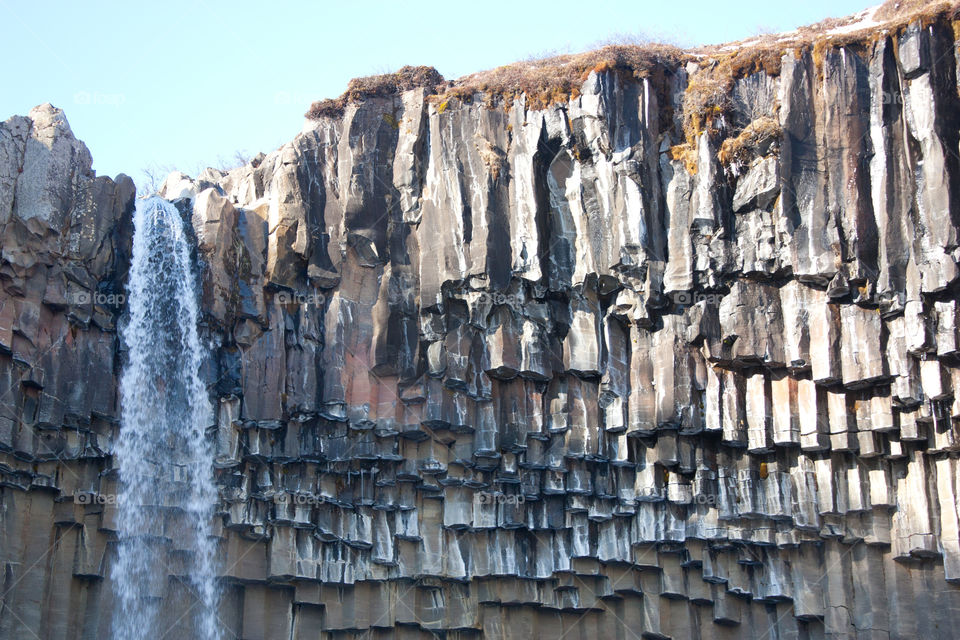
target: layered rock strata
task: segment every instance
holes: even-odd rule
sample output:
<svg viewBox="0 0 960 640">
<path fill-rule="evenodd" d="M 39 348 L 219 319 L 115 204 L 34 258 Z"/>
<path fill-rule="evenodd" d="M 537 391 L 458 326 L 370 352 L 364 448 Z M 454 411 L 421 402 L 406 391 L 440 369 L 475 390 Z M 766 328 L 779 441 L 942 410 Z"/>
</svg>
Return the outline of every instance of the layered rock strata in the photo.
<svg viewBox="0 0 960 640">
<path fill-rule="evenodd" d="M 544 108 L 527 108 L 524 95 L 507 102 L 431 98 L 423 87 L 348 103 L 341 115 L 313 120 L 292 142 L 238 170 L 169 178 L 162 192 L 191 216 L 202 274 L 203 329 L 212 353 L 205 376 L 218 411 L 209 435 L 216 441 L 224 637 L 245 639 L 389 637 L 846 638 L 951 638 L 960 621 L 958 270 L 960 201 L 958 50 L 950 21 L 934 19 L 837 47 L 785 51 L 777 71 L 733 78 L 731 108 L 692 136 L 684 101 L 709 65 L 664 63 L 655 78 L 637 80 L 612 70 L 591 71 L 577 96 Z M 0 396 L 0 555 L 4 570 L 2 637 L 89 638 L 109 633 L 115 483 L 110 454 L 116 431 L 117 324 L 124 308 L 103 297 L 122 293 L 133 186 L 89 175 L 89 156 L 55 109 L 43 107 L 0 128 L 0 222 L 3 226 Z M 178 579 L 189 556 L 168 538 L 170 582 L 158 587 L 172 631 L 191 596 Z"/>
</svg>

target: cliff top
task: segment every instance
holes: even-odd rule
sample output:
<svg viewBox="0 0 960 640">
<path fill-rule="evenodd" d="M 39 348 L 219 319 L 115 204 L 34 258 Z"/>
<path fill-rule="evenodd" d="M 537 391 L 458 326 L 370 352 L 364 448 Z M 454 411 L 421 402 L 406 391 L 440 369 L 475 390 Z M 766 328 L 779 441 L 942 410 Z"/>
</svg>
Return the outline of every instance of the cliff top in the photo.
<svg viewBox="0 0 960 640">
<path fill-rule="evenodd" d="M 375 97 L 393 95 L 415 88 L 423 88 L 441 104 L 452 98 L 468 101 L 481 94 L 488 104 L 508 104 L 522 93 L 532 108 L 541 108 L 576 97 L 590 72 L 615 71 L 625 76 L 640 79 L 672 71 L 682 64 L 692 62 L 709 71 L 689 87 L 684 112 L 689 105 L 697 120 L 708 110 L 711 96 L 728 91 L 734 79 L 762 70 L 771 75 L 779 74 L 781 57 L 787 52 L 812 49 L 816 59 L 824 50 L 842 46 L 866 45 L 882 36 L 902 30 L 913 21 L 951 20 L 957 34 L 960 15 L 960 0 L 888 0 L 882 4 L 844 18 L 832 18 L 785 33 L 760 35 L 739 41 L 684 50 L 670 44 L 610 45 L 592 51 L 514 63 L 448 81 L 432 66 L 406 66 L 394 73 L 352 79 L 341 97 L 314 102 L 305 116 L 309 118 L 339 117 L 347 105 Z"/>
</svg>

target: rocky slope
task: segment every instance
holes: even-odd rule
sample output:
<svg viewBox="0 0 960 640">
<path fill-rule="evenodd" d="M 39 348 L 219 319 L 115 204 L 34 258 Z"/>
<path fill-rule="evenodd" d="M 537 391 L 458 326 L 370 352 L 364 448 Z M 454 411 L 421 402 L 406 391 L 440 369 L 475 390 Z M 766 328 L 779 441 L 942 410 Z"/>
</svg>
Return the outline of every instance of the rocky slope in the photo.
<svg viewBox="0 0 960 640">
<path fill-rule="evenodd" d="M 960 200 L 958 49 L 951 15 L 942 14 L 798 43 L 774 42 L 775 60 L 750 48 L 690 56 L 664 53 L 646 70 L 598 64 L 569 95 L 496 94 L 489 87 L 441 86 L 433 73 L 384 78 L 318 110 L 293 142 L 232 172 L 170 177 L 161 192 L 191 216 L 201 268 L 204 327 L 213 354 L 205 375 L 219 414 L 209 433 L 217 442 L 224 635 L 229 638 L 474 637 L 759 638 L 951 638 L 960 618 L 960 534 L 958 273 Z M 115 487 L 110 454 L 116 431 L 117 326 L 129 246 L 133 184 L 91 176 L 89 155 L 56 109 L 45 106 L 0 125 L 0 222 L 3 226 L 0 325 L 0 518 L 4 579 L 0 637 L 104 638 L 110 628 Z M 169 537 L 169 584 L 158 586 L 173 634 L 192 597 L 178 579 L 190 557 Z"/>
</svg>

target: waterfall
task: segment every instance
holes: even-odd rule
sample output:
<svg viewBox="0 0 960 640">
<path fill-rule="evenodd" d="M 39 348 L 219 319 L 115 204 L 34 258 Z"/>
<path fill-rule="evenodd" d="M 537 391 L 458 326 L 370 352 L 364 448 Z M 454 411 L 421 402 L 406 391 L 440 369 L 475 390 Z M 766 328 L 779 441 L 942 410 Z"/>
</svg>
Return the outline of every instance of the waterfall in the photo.
<svg viewBox="0 0 960 640">
<path fill-rule="evenodd" d="M 188 241 L 180 213 L 172 204 L 157 197 L 137 202 L 131 265 L 127 289 L 128 317 L 121 333 L 127 357 L 120 384 L 121 428 L 114 456 L 120 479 L 117 507 L 118 557 L 112 574 L 119 606 L 115 610 L 113 626 L 115 640 L 133 640 L 162 637 L 167 630 L 157 628 L 161 600 L 168 592 L 168 575 L 176 575 L 193 594 L 192 604 L 174 612 L 172 618 L 193 626 L 193 638 L 209 640 L 219 638 L 217 614 L 218 595 L 215 566 L 216 545 L 212 537 L 211 522 L 217 495 L 213 479 L 211 447 L 204 434 L 213 412 L 200 373 L 203 351 L 197 332 L 198 298 Z"/>
</svg>

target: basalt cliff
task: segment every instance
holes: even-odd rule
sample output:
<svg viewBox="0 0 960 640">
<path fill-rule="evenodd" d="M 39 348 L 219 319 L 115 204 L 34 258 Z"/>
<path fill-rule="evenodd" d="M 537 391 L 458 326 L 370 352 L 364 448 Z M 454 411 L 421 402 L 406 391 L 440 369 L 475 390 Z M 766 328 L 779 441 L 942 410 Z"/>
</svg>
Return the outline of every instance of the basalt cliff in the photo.
<svg viewBox="0 0 960 640">
<path fill-rule="evenodd" d="M 223 638 L 251 640 L 382 638 L 771 638 L 953 638 L 960 627 L 960 270 L 960 49 L 954 12 L 949 6 L 926 14 L 856 23 L 694 53 L 615 46 L 596 54 L 505 68 L 450 84 L 425 67 L 356 82 L 342 98 L 318 103 L 295 140 L 235 171 L 170 176 L 161 190 L 190 223 L 201 292 L 201 334 L 210 354 L 202 373 L 215 409 L 216 519 Z M 110 638 L 116 537 L 118 390 L 135 187 L 129 177 L 99 178 L 61 111 L 46 104 L 0 125 L 0 638 Z M 191 637 L 181 615 L 196 603 L 183 577 L 193 558 L 172 532 L 180 514 L 159 504 L 155 535 L 167 549 L 167 578 L 154 586 L 164 612 L 156 637 Z M 154 473 L 176 479 L 177 470 L 158 459 Z"/>
</svg>

